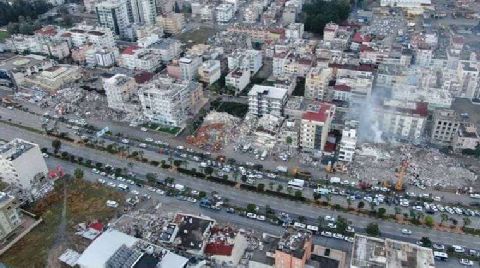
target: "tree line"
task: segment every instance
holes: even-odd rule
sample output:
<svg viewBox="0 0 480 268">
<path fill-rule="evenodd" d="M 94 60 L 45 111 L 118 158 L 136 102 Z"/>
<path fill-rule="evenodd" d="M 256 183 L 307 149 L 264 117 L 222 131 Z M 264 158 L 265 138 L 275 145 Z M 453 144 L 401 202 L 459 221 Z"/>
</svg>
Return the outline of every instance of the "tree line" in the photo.
<svg viewBox="0 0 480 268">
<path fill-rule="evenodd" d="M 52 6 L 43 0 L 30 1 L 17 0 L 10 4 L 6 1 L 4 2 L 0 2 L 0 26 L 4 26 L 10 23 L 22 23 L 20 20 L 23 20 L 23 23 L 28 21 L 35 20 L 39 15 L 44 13 L 48 11 Z"/>
<path fill-rule="evenodd" d="M 343 0 L 321 1 L 323 0 L 313 0 L 312 2 L 304 5 L 303 10 L 306 16 L 304 22 L 305 30 L 310 32 L 323 34 L 323 30 L 326 24 L 330 22 L 339 23 L 345 21 L 348 17 L 351 10 L 351 6 L 349 1 Z"/>
</svg>

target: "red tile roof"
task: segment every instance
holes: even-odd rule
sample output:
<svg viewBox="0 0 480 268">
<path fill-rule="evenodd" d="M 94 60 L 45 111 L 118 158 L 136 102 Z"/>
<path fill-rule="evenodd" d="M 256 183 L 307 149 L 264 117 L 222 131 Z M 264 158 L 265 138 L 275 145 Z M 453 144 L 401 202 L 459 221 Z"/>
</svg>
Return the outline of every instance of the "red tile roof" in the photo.
<svg viewBox="0 0 480 268">
<path fill-rule="evenodd" d="M 373 39 L 370 36 L 366 35 L 362 35 L 362 34 L 358 32 L 356 33 L 355 33 L 352 39 L 353 42 L 358 43 L 369 42 Z"/>
<path fill-rule="evenodd" d="M 53 36 L 57 34 L 57 32 L 54 26 L 45 26 L 40 29 L 35 31 L 36 34 L 38 34 L 46 36 Z"/>
<path fill-rule="evenodd" d="M 103 231 L 104 225 L 102 223 L 98 222 L 93 222 L 95 223 L 91 223 L 88 227 L 98 231 L 101 232 Z"/>
<path fill-rule="evenodd" d="M 134 78 L 137 84 L 142 84 L 149 81 L 153 78 L 154 74 L 155 73 L 146 72 L 142 72 L 142 73 L 135 75 Z"/>
<path fill-rule="evenodd" d="M 428 114 L 428 103 L 424 102 L 417 102 L 416 104 L 416 108 L 413 113 L 416 114 L 420 115 L 424 117 L 426 117 Z"/>
<path fill-rule="evenodd" d="M 339 84 L 334 86 L 334 90 L 349 92 L 351 91 L 351 87 L 347 85 L 343 84 Z"/>
<path fill-rule="evenodd" d="M 311 111 L 303 113 L 302 119 L 313 121 L 322 122 L 326 122 L 329 116 L 330 111 L 332 107 L 332 105 L 328 103 L 322 102 L 321 104 L 320 102 L 320 107 L 319 111 L 315 112 L 311 112 Z"/>
<path fill-rule="evenodd" d="M 133 55 L 135 52 L 135 50 L 139 49 L 139 47 L 135 45 L 131 45 L 133 46 L 130 46 L 123 50 L 122 53 L 123 54 Z"/>
<path fill-rule="evenodd" d="M 223 243 L 219 242 L 216 242 L 212 243 L 206 244 L 205 253 L 209 255 L 213 255 L 230 256 L 232 253 L 234 245 L 227 245 Z"/>
</svg>

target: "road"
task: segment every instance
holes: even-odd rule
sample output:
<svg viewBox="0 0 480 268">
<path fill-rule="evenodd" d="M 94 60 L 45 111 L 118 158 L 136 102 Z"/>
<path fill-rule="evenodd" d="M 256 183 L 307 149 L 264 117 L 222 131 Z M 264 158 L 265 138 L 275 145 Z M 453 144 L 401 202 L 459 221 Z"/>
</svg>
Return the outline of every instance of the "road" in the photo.
<svg viewBox="0 0 480 268">
<path fill-rule="evenodd" d="M 12 122 L 20 123 L 24 125 L 40 129 L 43 118 L 34 114 L 18 110 L 10 110 L 0 106 L 0 115 L 2 115 L 4 120 L 8 118 L 12 119 Z M 166 161 L 173 155 L 165 154 L 158 154 L 158 147 L 150 146 L 146 148 L 139 148 L 137 142 L 131 140 L 130 144 L 131 150 L 140 150 L 144 152 L 144 156 L 150 160 L 155 160 L 159 162 L 163 160 Z M 447 193 L 429 190 L 430 193 L 435 196 L 440 196 L 443 198 L 442 203 L 445 204 L 455 205 L 459 202 L 467 204 L 473 201 L 467 196 L 458 195 L 451 193 Z M 263 179 L 257 179 L 255 184 L 262 183 L 267 187 L 269 187 L 270 183 L 274 183 L 274 190 L 277 185 L 283 185 L 283 189 L 287 189 L 287 178 L 278 178 L 274 180 L 266 178 Z M 331 201 L 336 204 L 339 204 L 345 207 L 347 206 L 347 201 L 345 197 L 340 195 L 331 195 Z M 72 129 L 67 128 L 68 125 L 63 123 L 57 123 L 58 131 L 70 133 L 74 137 Z M 179 158 L 188 164 L 188 168 L 195 168 L 199 170 L 203 169 L 199 165 L 199 163 L 182 158 Z M 376 210 L 381 207 L 387 209 L 387 213 L 394 214 L 395 212 L 395 207 L 383 204 L 376 206 Z M 309 188 L 305 188 L 303 192 L 304 196 L 311 199 L 313 195 L 313 189 Z M 472 217 L 471 227 L 478 228 L 480 225 L 480 221 L 477 217 Z M 112 143 L 112 139 L 119 143 L 119 138 L 115 137 L 104 137 L 103 139 L 107 144 Z M 464 216 L 454 215 L 449 215 L 450 218 L 456 218 L 460 224 Z M 440 213 L 436 213 L 433 217 L 436 222 L 440 222 L 441 218 Z M 76 152 L 75 154 L 87 159 L 90 154 L 83 154 L 83 152 Z M 146 137 L 151 137 L 150 133 L 138 130 L 139 133 Z M 405 208 L 401 207 L 401 213 L 409 213 L 410 208 Z M 424 193 L 418 189 L 408 190 L 417 194 Z M 351 202 L 353 207 L 354 207 L 358 204 L 359 200 Z M 46 144 L 42 146 L 49 148 L 51 144 Z M 17 133 L 16 129 L 9 132 Z"/>
<path fill-rule="evenodd" d="M 209 181 L 196 179 L 150 166 L 151 165 L 135 162 L 131 168 L 128 167 L 128 161 L 106 153 L 97 151 L 92 149 L 64 143 L 62 146 L 62 151 L 66 151 L 72 154 L 116 167 L 126 168 L 133 172 L 139 174 L 154 173 L 160 174 L 160 178 L 170 177 L 174 177 L 176 182 L 197 190 L 209 193 L 215 191 L 221 195 L 228 198 L 233 202 L 244 205 L 252 203 L 263 207 L 268 206 L 277 211 L 282 211 L 294 215 L 300 215 L 314 219 L 328 215 L 344 217 L 354 223 L 355 227 L 360 228 L 365 228 L 367 224 L 373 221 L 378 221 L 381 227 L 381 231 L 385 235 L 409 241 L 414 241 L 423 236 L 428 236 L 442 243 L 449 244 L 458 244 L 471 248 L 480 249 L 480 239 L 473 239 L 468 235 L 441 232 L 422 227 L 414 226 L 407 227 L 414 233 L 410 236 L 399 235 L 399 231 L 406 226 L 394 222 L 386 221 L 379 221 L 378 219 L 346 213 L 334 211 L 328 209 L 315 207 L 301 203 L 285 200 L 270 196 L 262 195 L 256 193 L 238 189 L 232 190 L 232 188 L 214 183 Z M 42 147 L 50 148 L 53 138 L 34 133 L 20 130 L 13 127 L 2 125 L 0 127 L 0 132 L 3 138 L 8 140 L 17 137 L 25 139 L 37 143 Z"/>
</svg>

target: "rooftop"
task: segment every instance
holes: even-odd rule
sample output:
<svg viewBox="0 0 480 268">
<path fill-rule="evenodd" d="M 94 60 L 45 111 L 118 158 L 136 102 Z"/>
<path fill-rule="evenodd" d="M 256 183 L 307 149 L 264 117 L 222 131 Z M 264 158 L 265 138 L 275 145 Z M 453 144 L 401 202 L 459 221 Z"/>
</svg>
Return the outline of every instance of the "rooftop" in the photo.
<svg viewBox="0 0 480 268">
<path fill-rule="evenodd" d="M 310 105 L 307 109 L 307 110 L 308 111 L 303 114 L 302 119 L 307 120 L 319 122 L 326 122 L 329 117 L 329 114 L 333 111 L 331 111 L 334 106 L 333 104 L 322 102 L 316 102 L 311 104 Z"/>
<path fill-rule="evenodd" d="M 36 146 L 37 145 L 17 138 L 1 146 L 0 147 L 0 156 L 1 156 L 8 159 L 12 161 L 19 157 L 23 154 Z"/>
<path fill-rule="evenodd" d="M 311 233 L 302 231 L 298 231 L 291 229 L 284 233 L 280 240 L 278 244 L 277 250 L 290 254 L 297 258 L 302 259 L 304 255 L 306 243 L 311 240 Z"/>
<path fill-rule="evenodd" d="M 176 240 L 176 244 L 183 248 L 187 249 L 196 250 L 201 250 L 203 247 L 204 241 L 204 233 L 209 230 L 211 226 L 216 222 L 209 218 L 204 218 L 192 215 L 178 213 L 175 217 L 174 222 L 179 226 L 179 230 L 175 239 Z"/>
<path fill-rule="evenodd" d="M 356 234 L 352 253 L 351 267 L 365 267 L 406 268 L 431 268 L 435 267 L 432 249 L 405 242 L 389 239 L 383 239 L 365 236 Z"/>
<path fill-rule="evenodd" d="M 34 66 L 43 62 L 47 61 L 49 60 L 45 57 L 37 55 L 28 55 L 24 56 L 18 55 L 16 55 L 12 57 L 2 61 L 0 61 L 0 69 L 12 70 L 13 71 L 30 68 L 32 66 Z"/>
<path fill-rule="evenodd" d="M 270 86 L 256 85 L 254 85 L 252 89 L 249 91 L 248 95 L 250 96 L 259 95 L 263 95 L 268 98 L 277 99 L 283 99 L 287 94 L 287 89 Z"/>
</svg>

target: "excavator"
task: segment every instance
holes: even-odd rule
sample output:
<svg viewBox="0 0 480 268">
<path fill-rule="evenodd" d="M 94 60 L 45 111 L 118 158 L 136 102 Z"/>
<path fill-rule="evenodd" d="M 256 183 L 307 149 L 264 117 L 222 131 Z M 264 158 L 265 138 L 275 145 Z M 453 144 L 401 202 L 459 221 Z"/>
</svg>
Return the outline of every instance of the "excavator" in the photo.
<svg viewBox="0 0 480 268">
<path fill-rule="evenodd" d="M 408 161 L 404 159 L 405 160 L 402 160 L 400 165 L 396 170 L 395 175 L 396 179 L 397 179 L 395 184 L 392 188 L 391 182 L 388 180 L 383 181 L 383 186 L 390 189 L 394 188 L 396 191 L 403 191 L 405 190 L 404 183 L 404 178 L 405 176 L 409 165 Z"/>
</svg>

